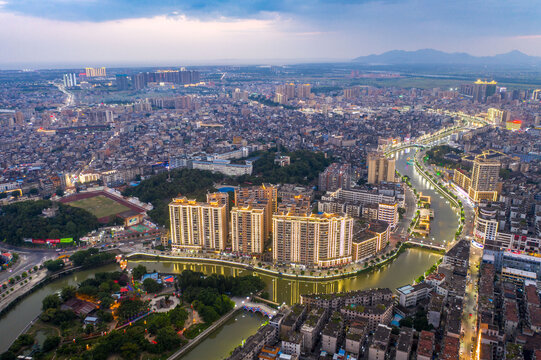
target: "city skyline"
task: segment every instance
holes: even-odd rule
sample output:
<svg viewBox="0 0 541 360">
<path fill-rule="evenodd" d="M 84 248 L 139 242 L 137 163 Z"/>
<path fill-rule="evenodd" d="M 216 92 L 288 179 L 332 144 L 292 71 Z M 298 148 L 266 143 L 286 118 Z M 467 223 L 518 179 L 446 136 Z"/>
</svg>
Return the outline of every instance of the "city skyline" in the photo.
<svg viewBox="0 0 541 360">
<path fill-rule="evenodd" d="M 198 1 L 187 2 L 171 1 L 159 4 L 143 1 L 133 5 L 121 0 L 109 1 L 82 1 L 70 2 L 55 0 L 45 2 L 0 0 L 0 37 L 4 50 L 0 56 L 0 68 L 16 68 L 26 66 L 56 67 L 74 65 L 133 65 L 177 63 L 193 64 L 226 63 L 282 63 L 320 61 L 348 61 L 356 57 L 398 49 L 413 50 L 425 48 L 433 48 L 448 52 L 466 52 L 476 55 L 492 55 L 517 49 L 530 55 L 541 55 L 541 32 L 536 22 L 541 14 L 534 1 L 523 1 L 518 4 L 495 0 L 481 3 L 461 1 L 450 3 L 419 1 L 374 1 L 329 3 L 321 1 L 295 3 L 285 2 L 247 2 L 234 4 L 229 1 L 204 2 Z"/>
</svg>

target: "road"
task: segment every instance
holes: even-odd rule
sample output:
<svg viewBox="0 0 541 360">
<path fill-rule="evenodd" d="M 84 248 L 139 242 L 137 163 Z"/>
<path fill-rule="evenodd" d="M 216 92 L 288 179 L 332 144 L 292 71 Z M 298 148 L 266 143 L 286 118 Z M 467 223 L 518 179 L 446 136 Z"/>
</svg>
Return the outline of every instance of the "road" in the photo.
<svg viewBox="0 0 541 360">
<path fill-rule="evenodd" d="M 0 272 L 0 284 L 9 280 L 9 278 L 17 276 L 39 264 L 47 260 L 56 258 L 58 254 L 54 250 L 28 249 L 2 244 L 0 249 L 18 253 L 19 255 L 19 259 L 14 266 L 5 271 Z"/>
<path fill-rule="evenodd" d="M 407 235 L 407 230 L 410 224 L 417 209 L 417 205 L 416 198 L 413 192 L 409 187 L 405 186 L 405 205 L 406 211 L 403 215 L 403 218 L 399 222 L 396 228 L 395 233 L 401 236 Z"/>
<path fill-rule="evenodd" d="M 482 250 L 471 245 L 468 275 L 468 280 L 463 304 L 462 325 L 463 338 L 460 344 L 460 359 L 473 359 L 475 354 L 473 354 L 475 342 L 477 338 L 477 288 L 479 272 L 479 268 L 482 258 Z M 465 222 L 461 238 L 472 239 L 475 215 L 475 209 L 474 205 L 467 196 L 453 186 L 448 184 L 443 184 L 461 200 L 464 210 Z M 437 177 L 433 166 L 426 166 L 433 176 Z M 424 157 L 425 151 L 419 153 Z"/>
<path fill-rule="evenodd" d="M 474 354 L 472 352 L 474 349 L 475 340 L 477 337 L 477 288 L 479 272 L 479 265 L 482 258 L 482 250 L 475 247 L 471 247 L 469 267 L 468 274 L 469 278 L 466 288 L 466 293 L 464 297 L 462 323 L 463 338 L 460 344 L 460 359 L 470 359 L 474 358 Z"/>
<path fill-rule="evenodd" d="M 67 97 L 63 105 L 59 106 L 57 109 L 57 111 L 61 111 L 67 107 L 68 107 L 75 104 L 74 103 L 75 98 L 73 94 L 66 90 L 63 84 L 54 84 L 58 89 L 60 91 L 66 95 L 67 95 Z"/>
</svg>

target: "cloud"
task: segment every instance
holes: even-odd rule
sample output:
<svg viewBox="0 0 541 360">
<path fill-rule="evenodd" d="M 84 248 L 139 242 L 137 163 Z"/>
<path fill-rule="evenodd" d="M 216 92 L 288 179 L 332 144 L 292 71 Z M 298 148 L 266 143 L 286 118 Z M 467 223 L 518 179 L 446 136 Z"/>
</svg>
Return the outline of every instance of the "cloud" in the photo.
<svg viewBox="0 0 541 360">
<path fill-rule="evenodd" d="M 434 48 L 446 51 L 469 51 L 477 55 L 486 55 L 518 49 L 530 54 L 541 55 L 541 47 L 527 46 L 528 40 L 538 39 L 541 7 L 537 6 L 538 0 L 522 0 L 518 3 L 501 0 L 290 0 L 72 0 L 0 0 L 0 63 L 17 62 L 64 63 L 112 62 L 119 63 L 215 62 L 219 59 L 346 59 L 394 49 L 414 50 L 421 48 Z"/>
<path fill-rule="evenodd" d="M 287 17 L 270 15 L 265 19 L 235 19 L 223 17 L 213 20 L 202 20 L 180 15 L 163 15 L 147 18 L 115 20 L 97 23 L 88 21 L 74 22 L 45 19 L 0 12 L 0 42 L 4 50 L 0 53 L 0 63 L 80 64 L 141 64 L 181 64 L 197 62 L 216 62 L 216 59 L 265 59 L 318 57 L 319 50 L 315 44 L 327 35 L 316 32 L 303 31 Z"/>
</svg>

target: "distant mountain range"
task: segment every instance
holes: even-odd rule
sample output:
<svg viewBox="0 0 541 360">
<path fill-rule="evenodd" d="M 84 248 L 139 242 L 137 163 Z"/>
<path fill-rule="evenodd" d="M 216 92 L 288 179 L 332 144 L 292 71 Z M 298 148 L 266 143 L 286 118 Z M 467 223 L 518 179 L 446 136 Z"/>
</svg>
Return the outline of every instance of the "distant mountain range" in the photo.
<svg viewBox="0 0 541 360">
<path fill-rule="evenodd" d="M 541 57 L 531 56 L 516 50 L 506 53 L 493 56 L 475 56 L 465 53 L 448 53 L 432 49 L 423 49 L 415 51 L 394 50 L 378 55 L 363 56 L 353 59 L 353 62 L 374 65 L 495 65 L 518 66 L 541 66 Z"/>
</svg>

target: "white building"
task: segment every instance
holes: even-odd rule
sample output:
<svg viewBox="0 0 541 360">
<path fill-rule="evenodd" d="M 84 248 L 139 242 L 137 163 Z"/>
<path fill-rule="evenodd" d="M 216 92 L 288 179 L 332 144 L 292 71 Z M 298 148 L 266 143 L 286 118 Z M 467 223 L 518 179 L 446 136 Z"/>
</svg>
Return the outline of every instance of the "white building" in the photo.
<svg viewBox="0 0 541 360">
<path fill-rule="evenodd" d="M 423 299 L 427 298 L 428 294 L 432 291 L 432 287 L 424 283 L 419 283 L 421 284 L 403 286 L 397 289 L 399 296 L 399 302 L 401 306 L 408 307 L 416 306 L 419 301 Z"/>
</svg>

